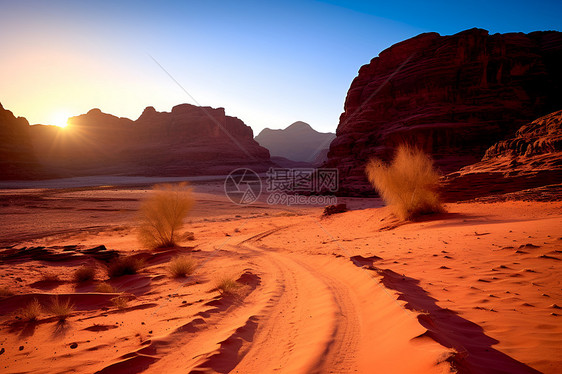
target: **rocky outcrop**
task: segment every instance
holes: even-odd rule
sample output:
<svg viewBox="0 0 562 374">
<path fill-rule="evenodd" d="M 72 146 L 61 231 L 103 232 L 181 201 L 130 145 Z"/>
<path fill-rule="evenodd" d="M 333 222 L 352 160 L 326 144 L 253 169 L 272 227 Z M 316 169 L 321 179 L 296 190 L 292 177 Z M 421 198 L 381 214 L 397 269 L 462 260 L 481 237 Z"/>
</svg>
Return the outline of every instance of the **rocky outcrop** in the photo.
<svg viewBox="0 0 562 374">
<path fill-rule="evenodd" d="M 340 168 L 342 193 L 357 194 L 373 191 L 365 178 L 364 165 L 372 156 L 388 160 L 399 143 L 412 143 L 430 153 L 443 173 L 449 173 L 480 160 L 488 148 L 498 141 L 513 135 L 521 125 L 542 115 L 562 108 L 562 70 L 562 33 L 552 31 L 544 32 L 500 34 L 489 35 L 486 30 L 472 29 L 450 36 L 441 36 L 436 33 L 425 33 L 392 46 L 361 68 L 350 87 L 336 133 L 337 137 L 331 144 L 327 166 Z"/>
<path fill-rule="evenodd" d="M 443 189 L 445 197 L 449 200 L 463 200 L 495 194 L 502 194 L 551 185 L 562 184 L 562 110 L 542 117 L 519 128 L 513 137 L 499 142 L 489 148 L 480 162 L 465 167 L 456 172 L 446 176 Z"/>
<path fill-rule="evenodd" d="M 133 127 L 136 139 L 135 143 L 145 152 L 140 159 L 142 166 L 156 170 L 166 170 L 167 175 L 198 174 L 216 174 L 229 173 L 234 167 L 245 166 L 250 167 L 256 171 L 265 171 L 270 165 L 270 158 L 269 151 L 258 144 L 253 138 L 253 130 L 237 117 L 226 116 L 224 108 L 199 107 L 187 104 L 182 104 L 173 107 L 171 112 L 157 112 L 151 107 L 147 108 L 135 122 Z M 165 149 L 165 156 L 160 158 L 157 155 Z M 133 154 L 138 153 L 133 150 Z"/>
<path fill-rule="evenodd" d="M 522 126 L 516 133 L 514 137 L 509 139 L 498 142 L 487 150 L 482 161 L 484 163 L 497 159 L 507 157 L 515 161 L 516 164 L 527 164 L 524 159 L 531 159 L 536 156 L 549 155 L 553 157 L 562 152 L 562 110 L 542 117 L 528 124 Z"/>
<path fill-rule="evenodd" d="M 29 123 L 24 117 L 15 117 L 11 111 L 7 110 L 0 104 L 0 179 L 4 180 L 15 179 L 27 179 L 36 177 L 43 174 L 42 170 L 36 159 L 29 132 Z"/>
<path fill-rule="evenodd" d="M 299 161 L 313 163 L 322 162 L 324 157 L 331 142 L 335 137 L 334 133 L 321 133 L 316 131 L 308 124 L 301 121 L 297 121 L 284 129 L 276 130 L 267 128 L 263 129 L 255 139 L 258 143 L 270 151 L 271 156 L 283 157 L 292 161 Z"/>
<path fill-rule="evenodd" d="M 125 165 L 126 160 L 121 153 L 132 144 L 130 135 L 133 122 L 129 119 L 116 117 L 102 112 L 98 109 L 92 109 L 86 114 L 70 118 L 67 127 L 63 128 L 47 125 L 35 125 L 30 127 L 31 137 L 38 159 L 45 168 L 60 176 L 97 174 L 102 173 L 122 173 L 126 166 L 131 167 L 133 172 L 138 171 L 131 164 Z"/>
<path fill-rule="evenodd" d="M 237 118 L 226 116 L 223 108 L 197 107 L 186 103 L 173 107 L 171 112 L 158 112 L 152 107 L 147 107 L 139 118 L 135 121 L 125 118 L 121 118 L 93 109 L 85 114 L 70 118 L 67 127 L 62 129 L 51 126 L 31 126 L 31 135 L 40 161 L 47 167 L 60 175 L 81 175 L 114 174 L 173 176 L 228 173 L 234 168 L 244 165 L 260 171 L 266 170 L 269 165 L 269 152 L 253 140 L 252 129 Z"/>
</svg>

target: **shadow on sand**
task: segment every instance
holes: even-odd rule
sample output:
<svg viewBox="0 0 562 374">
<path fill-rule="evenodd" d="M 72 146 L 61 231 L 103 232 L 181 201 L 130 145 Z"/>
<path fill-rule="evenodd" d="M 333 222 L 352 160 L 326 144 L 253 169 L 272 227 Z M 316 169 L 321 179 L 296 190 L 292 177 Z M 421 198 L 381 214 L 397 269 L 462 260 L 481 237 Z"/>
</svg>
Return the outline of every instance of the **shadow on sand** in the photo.
<svg viewBox="0 0 562 374">
<path fill-rule="evenodd" d="M 481 326 L 461 317 L 455 312 L 437 305 L 437 300 L 431 297 L 419 284 L 419 280 L 402 275 L 388 269 L 376 269 L 377 273 L 382 276 L 382 283 L 388 288 L 396 291 L 400 294 L 398 299 L 406 301 L 406 308 L 420 313 L 417 317 L 420 323 L 428 331 L 416 338 L 429 337 L 444 346 L 456 350 L 458 353 L 451 357 L 449 361 L 461 373 L 541 373 L 534 369 L 493 348 L 498 341 L 486 335 Z"/>
</svg>

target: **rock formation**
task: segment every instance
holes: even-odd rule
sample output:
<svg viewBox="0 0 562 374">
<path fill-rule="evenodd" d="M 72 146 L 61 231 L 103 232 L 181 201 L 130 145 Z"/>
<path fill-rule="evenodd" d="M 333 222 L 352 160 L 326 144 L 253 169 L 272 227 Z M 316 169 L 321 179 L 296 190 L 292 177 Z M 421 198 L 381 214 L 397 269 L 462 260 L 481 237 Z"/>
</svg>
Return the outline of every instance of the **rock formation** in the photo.
<svg viewBox="0 0 562 374">
<path fill-rule="evenodd" d="M 31 136 L 38 159 L 47 169 L 60 176 L 77 175 L 123 173 L 127 165 L 132 172 L 140 172 L 132 164 L 125 165 L 126 160 L 122 153 L 132 145 L 130 134 L 133 123 L 130 119 L 116 117 L 102 112 L 98 109 L 92 109 L 86 114 L 70 118 L 66 128 L 47 125 L 35 125 L 30 127 Z"/>
<path fill-rule="evenodd" d="M 482 161 L 483 163 L 492 161 L 496 159 L 506 158 L 511 159 L 510 165 L 515 166 L 529 166 L 533 168 L 546 166 L 550 169 L 546 163 L 536 164 L 527 161 L 540 156 L 546 156 L 555 161 L 562 161 L 558 156 L 562 151 L 562 110 L 547 115 L 521 127 L 512 138 L 498 142 L 487 150 Z M 552 167 L 561 165 L 551 164 Z"/>
<path fill-rule="evenodd" d="M 299 161 L 313 163 L 322 162 L 324 157 L 331 142 L 335 138 L 335 134 L 331 133 L 321 133 L 316 131 L 308 124 L 299 120 L 284 129 L 278 130 L 268 129 L 270 128 L 263 129 L 255 139 L 261 145 L 269 150 L 272 157 L 283 157 L 293 161 Z"/>
<path fill-rule="evenodd" d="M 561 110 L 542 117 L 519 128 L 513 137 L 499 142 L 489 148 L 480 162 L 465 167 L 456 172 L 452 173 L 445 178 L 444 195 L 450 200 L 468 199 L 493 194 L 513 192 L 533 188 L 562 183 L 562 110 Z"/>
<path fill-rule="evenodd" d="M 155 168 L 155 172 L 164 168 L 167 175 L 196 174 L 215 174 L 228 173 L 234 168 L 242 165 L 253 168 L 257 171 L 265 171 L 269 165 L 269 151 L 258 144 L 253 138 L 253 130 L 241 120 L 235 117 L 226 116 L 224 108 L 199 107 L 187 104 L 182 104 L 173 107 L 171 112 L 157 112 L 151 107 L 146 108 L 142 114 L 134 123 L 135 144 L 142 149 L 141 161 L 144 166 L 150 168 Z M 158 157 L 158 153 L 166 149 L 164 157 Z"/>
<path fill-rule="evenodd" d="M 226 116 L 223 108 L 199 107 L 187 104 L 183 104 L 174 107 L 171 112 L 158 112 L 152 107 L 146 108 L 140 117 L 135 121 L 125 118 L 121 118 L 93 109 L 85 114 L 70 118 L 67 128 L 40 125 L 30 126 L 22 121 L 21 130 L 27 135 L 29 147 L 33 145 L 38 161 L 50 172 L 59 176 L 115 174 L 158 176 L 179 176 L 229 173 L 232 169 L 243 166 L 251 167 L 257 171 L 265 171 L 271 164 L 269 160 L 269 152 L 254 141 L 252 129 L 237 118 Z M 16 143 L 8 139 L 1 144 L 25 144 L 22 142 Z M 9 160 L 18 158 L 7 156 Z"/>
<path fill-rule="evenodd" d="M 4 180 L 15 179 L 27 179 L 36 177 L 42 175 L 42 171 L 36 159 L 31 140 L 29 130 L 29 124 L 25 118 L 21 117 L 15 117 L 11 111 L 7 110 L 0 104 L 0 179 Z"/>
<path fill-rule="evenodd" d="M 443 173 L 449 173 L 480 160 L 488 148 L 499 140 L 512 136 L 521 125 L 542 115 L 562 108 L 562 33 L 554 31 L 489 35 L 486 30 L 472 29 L 450 36 L 441 36 L 436 33 L 425 33 L 392 46 L 360 69 L 349 90 L 334 140 L 331 145 L 326 166 L 340 168 L 342 193 L 359 194 L 373 192 L 364 175 L 364 165 L 370 157 L 389 159 L 397 145 L 405 142 L 414 144 L 430 153 Z"/>
</svg>

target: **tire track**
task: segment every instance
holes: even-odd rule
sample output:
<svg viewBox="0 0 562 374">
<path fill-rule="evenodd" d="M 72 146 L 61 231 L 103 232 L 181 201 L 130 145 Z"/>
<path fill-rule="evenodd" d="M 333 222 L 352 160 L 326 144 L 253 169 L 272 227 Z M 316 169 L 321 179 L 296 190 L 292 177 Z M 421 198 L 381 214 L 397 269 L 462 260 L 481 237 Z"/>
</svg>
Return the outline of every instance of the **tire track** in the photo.
<svg viewBox="0 0 562 374">
<path fill-rule="evenodd" d="M 360 328 L 359 319 L 357 315 L 357 311 L 349 294 L 349 289 L 344 285 L 333 277 L 319 271 L 313 267 L 299 261 L 300 265 L 302 266 L 322 280 L 330 291 L 337 307 L 336 320 L 330 344 L 327 345 L 322 357 L 314 373 L 346 373 L 353 372 L 356 358 L 355 353 L 359 344 Z"/>
<path fill-rule="evenodd" d="M 353 373 L 355 368 L 355 354 L 360 334 L 357 312 L 346 286 L 335 278 L 281 251 L 260 248 L 251 243 L 252 239 L 247 239 L 239 249 L 249 251 L 277 269 L 273 271 L 281 276 L 278 280 L 282 286 L 283 293 L 271 307 L 266 316 L 261 317 L 256 340 L 265 342 L 276 338 L 275 352 L 268 352 L 270 345 L 255 343 L 247 357 L 236 369 L 240 372 L 251 369 L 255 371 L 258 358 L 269 357 L 269 365 L 259 367 L 262 372 L 280 370 L 294 372 L 319 373 Z M 273 229 L 251 237 L 258 240 L 280 229 Z M 317 339 L 314 350 L 307 347 L 311 338 Z M 303 351 L 309 356 L 304 357 Z"/>
</svg>

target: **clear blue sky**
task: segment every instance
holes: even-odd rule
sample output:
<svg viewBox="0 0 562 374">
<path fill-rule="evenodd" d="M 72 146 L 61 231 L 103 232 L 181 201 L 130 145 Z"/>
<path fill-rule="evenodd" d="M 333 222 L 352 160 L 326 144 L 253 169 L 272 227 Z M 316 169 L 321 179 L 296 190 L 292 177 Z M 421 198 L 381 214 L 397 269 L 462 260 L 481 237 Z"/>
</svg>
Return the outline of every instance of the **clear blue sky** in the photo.
<svg viewBox="0 0 562 374">
<path fill-rule="evenodd" d="M 491 33 L 520 31 L 561 30 L 562 1 L 439 1 L 433 2 L 379 1 L 133 1 L 106 0 L 86 1 L 0 1 L 0 102 L 19 116 L 25 116 L 32 123 L 54 124 L 59 115 L 79 115 L 95 107 L 112 114 L 136 119 L 145 107 L 151 105 L 160 111 L 169 111 L 172 106 L 186 102 L 196 104 L 160 67 L 152 58 L 165 68 L 199 104 L 226 108 L 227 114 L 239 117 L 257 133 L 265 127 L 283 128 L 298 120 L 306 121 L 319 131 L 334 131 L 350 84 L 360 67 L 390 45 L 423 32 L 434 31 L 446 36 L 473 27 L 487 28 Z"/>
</svg>

